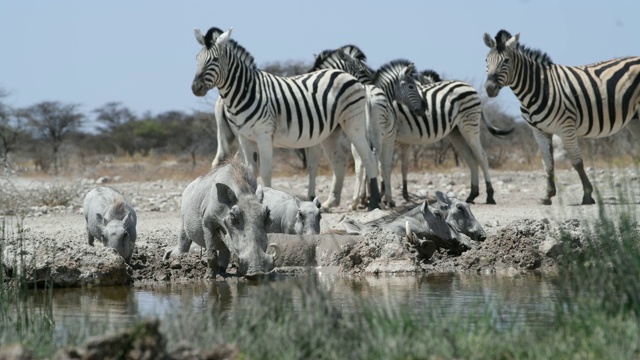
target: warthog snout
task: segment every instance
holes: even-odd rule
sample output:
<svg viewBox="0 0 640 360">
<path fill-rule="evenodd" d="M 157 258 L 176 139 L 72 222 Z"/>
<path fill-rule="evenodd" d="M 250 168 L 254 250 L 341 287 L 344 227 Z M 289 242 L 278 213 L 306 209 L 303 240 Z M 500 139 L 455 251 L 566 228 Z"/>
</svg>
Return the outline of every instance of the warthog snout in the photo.
<svg viewBox="0 0 640 360">
<path fill-rule="evenodd" d="M 250 254 L 246 254 L 244 253 L 239 256 L 233 252 L 231 261 L 237 268 L 237 273 L 246 277 L 254 277 L 267 274 L 275 267 L 275 262 L 281 255 L 281 249 L 277 244 L 273 243 L 267 247 L 266 252 L 254 252 Z"/>
</svg>

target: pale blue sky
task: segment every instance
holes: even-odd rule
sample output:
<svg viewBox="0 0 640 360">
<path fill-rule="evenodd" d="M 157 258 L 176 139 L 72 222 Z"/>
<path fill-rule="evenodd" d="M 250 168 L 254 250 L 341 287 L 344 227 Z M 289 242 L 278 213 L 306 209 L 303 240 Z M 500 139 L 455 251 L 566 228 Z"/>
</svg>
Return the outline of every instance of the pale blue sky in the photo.
<svg viewBox="0 0 640 360">
<path fill-rule="evenodd" d="M 17 108 L 48 100 L 78 103 L 85 114 L 109 101 L 120 101 L 139 115 L 148 110 L 155 114 L 170 110 L 209 110 L 211 106 L 191 93 L 190 87 L 196 68 L 195 56 L 200 49 L 193 36 L 193 28 L 205 30 L 212 26 L 223 28 L 234 27 L 233 38 L 250 51 L 259 65 L 288 59 L 312 61 L 315 53 L 349 43 L 359 46 L 368 55 L 369 65 L 375 68 L 390 60 L 404 58 L 414 61 L 418 69 L 432 68 L 447 77 L 464 80 L 479 88 L 484 84 L 486 48 L 482 40 L 483 32 L 493 35 L 502 28 L 514 33 L 521 32 L 521 43 L 547 52 L 556 63 L 579 65 L 627 55 L 640 55 L 640 4 L 637 0 L 579 1 L 538 0 L 522 1 L 492 0 L 402 1 L 365 1 L 327 0 L 322 2 L 282 1 L 121 1 L 35 1 L 0 0 L 0 86 L 12 94 L 4 101 Z M 512 113 L 517 115 L 517 106 L 511 91 L 507 89 L 497 98 Z M 212 104 L 216 93 L 207 96 Z"/>
</svg>

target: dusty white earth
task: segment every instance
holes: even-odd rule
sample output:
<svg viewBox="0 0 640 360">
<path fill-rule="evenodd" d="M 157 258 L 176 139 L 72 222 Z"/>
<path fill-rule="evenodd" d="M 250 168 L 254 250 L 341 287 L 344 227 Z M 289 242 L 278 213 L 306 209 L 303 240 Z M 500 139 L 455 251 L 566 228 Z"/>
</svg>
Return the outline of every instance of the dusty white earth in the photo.
<svg viewBox="0 0 640 360">
<path fill-rule="evenodd" d="M 560 229 L 568 230 L 571 239 L 579 242 L 585 228 L 597 220 L 599 206 L 580 206 L 582 190 L 577 174 L 571 169 L 556 171 L 558 193 L 552 206 L 539 205 L 538 200 L 544 192 L 544 175 L 542 171 L 491 171 L 497 205 L 484 205 L 485 189 L 480 187 L 481 194 L 471 209 L 489 236 L 484 243 L 472 242 L 472 249 L 460 255 L 451 255 L 445 251 L 437 252 L 431 259 L 418 261 L 411 247 L 402 240 L 384 233 L 363 237 L 348 237 L 331 234 L 340 228 L 339 221 L 346 215 L 365 222 L 387 214 L 393 210 L 349 211 L 348 206 L 353 187 L 353 176 L 347 178 L 342 195 L 342 205 L 323 215 L 321 226 L 324 236 L 305 239 L 279 239 L 286 252 L 280 260 L 278 272 L 292 271 L 302 264 L 314 269 L 319 267 L 348 274 L 427 272 L 478 272 L 482 273 L 535 271 L 552 272 L 562 255 L 562 244 L 558 244 Z M 4 262 L 10 277 L 21 267 L 16 265 L 21 258 L 33 282 L 51 278 L 59 286 L 99 285 L 198 280 L 205 277 L 205 269 L 200 252 L 195 251 L 167 262 L 161 262 L 162 253 L 176 244 L 180 222 L 180 194 L 189 181 L 122 182 L 115 179 L 99 180 L 121 191 L 137 210 L 138 217 L 136 249 L 130 265 L 126 265 L 115 252 L 98 244 L 93 247 L 87 245 L 84 219 L 81 208 L 82 198 L 96 183 L 96 179 L 78 179 L 83 189 L 71 205 L 64 207 L 32 207 L 22 220 L 8 215 L 0 219 L 4 226 Z M 636 168 L 589 170 L 592 182 L 601 193 L 605 211 L 612 213 L 622 210 L 637 211 L 640 190 Z M 410 173 L 409 190 L 417 204 L 437 190 L 454 192 L 462 199 L 466 198 L 470 182 L 466 166 L 435 173 Z M 274 187 L 302 196 L 306 193 L 307 178 L 304 174 L 290 177 L 275 177 L 272 183 Z M 49 182 L 17 177 L 12 180 L 19 190 L 47 186 Z M 318 196 L 325 200 L 330 184 L 330 177 L 321 175 L 318 179 Z M 405 204 L 396 185 L 394 195 L 399 208 Z M 400 174 L 395 172 L 393 182 L 400 184 Z"/>
</svg>

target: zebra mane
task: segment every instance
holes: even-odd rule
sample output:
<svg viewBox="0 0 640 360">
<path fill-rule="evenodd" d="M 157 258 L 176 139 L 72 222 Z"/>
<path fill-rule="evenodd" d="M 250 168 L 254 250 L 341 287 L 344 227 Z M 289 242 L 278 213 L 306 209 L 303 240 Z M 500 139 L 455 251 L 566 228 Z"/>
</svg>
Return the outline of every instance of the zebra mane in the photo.
<svg viewBox="0 0 640 360">
<path fill-rule="evenodd" d="M 431 69 L 426 69 L 419 72 L 418 75 L 420 77 L 421 83 L 424 79 L 428 79 L 431 83 L 439 82 L 443 81 L 440 75 L 435 71 Z"/>
<path fill-rule="evenodd" d="M 361 61 L 362 62 L 366 62 L 367 59 L 366 56 L 361 49 L 356 46 L 351 44 L 347 44 L 339 48 L 341 49 L 347 54 L 356 59 Z"/>
<path fill-rule="evenodd" d="M 522 53 L 527 57 L 541 64 L 546 65 L 552 65 L 553 61 L 548 54 L 537 49 L 530 48 L 518 43 L 517 48 Z M 495 38 L 496 44 L 496 50 L 500 52 L 504 51 L 506 47 L 506 41 L 511 38 L 512 35 L 507 31 L 503 29 L 498 32 Z"/>
<path fill-rule="evenodd" d="M 390 78 L 395 78 L 406 67 L 412 63 L 411 61 L 404 59 L 397 59 L 389 62 L 381 66 L 379 70 L 375 72 L 374 79 L 374 84 L 377 84 L 381 81 L 389 81 Z M 411 78 L 417 79 L 417 73 L 414 68 Z"/>
<path fill-rule="evenodd" d="M 251 54 L 242 46 L 232 39 L 226 41 L 226 45 L 240 60 L 253 69 L 257 69 L 257 65 L 255 64 L 255 60 Z M 206 49 L 211 49 L 215 44 L 215 42 L 220 35 L 224 33 L 220 28 L 215 27 L 211 27 L 207 32 L 204 37 Z"/>
<path fill-rule="evenodd" d="M 315 71 L 320 69 L 322 64 L 333 55 L 335 54 L 337 50 L 335 49 L 328 49 L 320 52 L 315 58 L 314 64 L 310 70 L 308 71 L 310 72 Z"/>
</svg>

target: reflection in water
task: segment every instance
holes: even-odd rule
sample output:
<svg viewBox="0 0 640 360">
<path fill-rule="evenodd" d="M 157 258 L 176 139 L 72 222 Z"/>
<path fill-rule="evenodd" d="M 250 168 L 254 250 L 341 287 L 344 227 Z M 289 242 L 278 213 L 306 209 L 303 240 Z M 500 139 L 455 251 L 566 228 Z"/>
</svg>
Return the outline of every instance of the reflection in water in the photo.
<svg viewBox="0 0 640 360">
<path fill-rule="evenodd" d="M 553 320 L 553 307 L 556 292 L 551 283 L 539 275 L 499 276 L 449 274 L 424 276 L 389 276 L 356 278 L 333 275 L 318 276 L 317 284 L 329 293 L 334 305 L 347 312 L 358 311 L 363 301 L 384 307 L 389 311 L 404 310 L 415 316 L 431 312 L 473 316 L 490 316 L 500 325 L 548 326 Z M 197 312 L 212 308 L 222 314 L 232 314 L 255 304 L 254 300 L 269 294 L 289 294 L 294 303 L 300 298 L 299 285 L 300 278 L 281 277 L 276 280 L 265 283 L 235 281 L 217 282 L 205 282 L 194 284 L 162 284 L 135 288 L 121 287 L 110 287 L 87 289 L 58 289 L 54 291 L 54 315 L 56 326 L 62 328 L 70 322 L 90 318 L 95 321 L 107 318 L 111 327 L 122 327 L 141 317 L 164 317 L 170 312 L 186 309 Z M 281 291 L 264 291 L 269 288 Z"/>
</svg>

